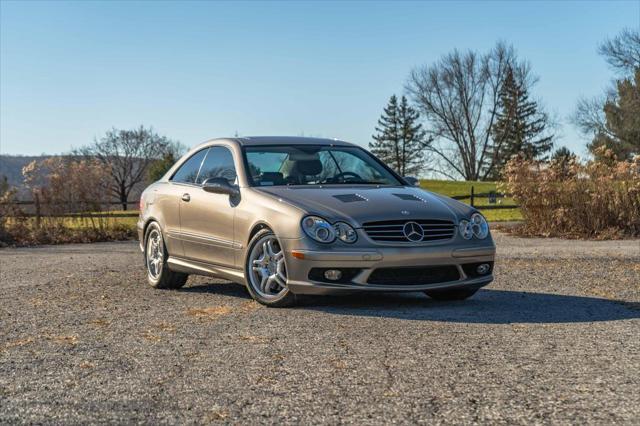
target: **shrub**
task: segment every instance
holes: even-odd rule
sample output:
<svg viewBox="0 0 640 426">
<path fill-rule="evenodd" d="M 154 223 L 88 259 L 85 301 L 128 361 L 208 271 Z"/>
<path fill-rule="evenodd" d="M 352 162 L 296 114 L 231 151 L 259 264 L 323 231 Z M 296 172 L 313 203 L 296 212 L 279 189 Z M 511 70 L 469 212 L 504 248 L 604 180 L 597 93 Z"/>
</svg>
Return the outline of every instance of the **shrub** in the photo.
<svg viewBox="0 0 640 426">
<path fill-rule="evenodd" d="M 603 148 L 597 160 L 581 164 L 574 157 L 567 162 L 553 161 L 547 163 L 513 158 L 506 166 L 503 173 L 504 179 L 501 189 L 511 194 L 521 207 L 524 223 L 519 231 L 527 235 L 559 236 L 583 238 L 620 238 L 640 235 L 640 157 L 636 157 L 631 161 L 617 161 L 612 152 Z"/>
<path fill-rule="evenodd" d="M 24 213 L 15 202 L 15 191 L 5 187 L 0 187 L 0 244 L 12 244 L 21 245 L 103 241 L 127 239 L 133 237 L 135 233 L 133 228 L 117 221 L 105 214 L 109 208 L 109 188 L 110 178 L 108 168 L 97 161 L 64 157 L 55 157 L 28 164 L 23 170 L 24 182 L 31 192 L 35 205 L 29 215 Z"/>
</svg>

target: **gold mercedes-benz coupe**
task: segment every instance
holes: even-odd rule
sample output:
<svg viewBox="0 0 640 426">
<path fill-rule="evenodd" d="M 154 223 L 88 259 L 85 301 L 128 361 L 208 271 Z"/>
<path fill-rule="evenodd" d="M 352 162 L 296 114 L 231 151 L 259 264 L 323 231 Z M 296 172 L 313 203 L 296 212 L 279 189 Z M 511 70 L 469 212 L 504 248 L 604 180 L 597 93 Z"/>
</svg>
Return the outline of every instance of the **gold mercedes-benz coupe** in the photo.
<svg viewBox="0 0 640 426">
<path fill-rule="evenodd" d="M 465 299 L 492 281 L 495 249 L 485 218 L 471 206 L 415 187 L 417 179 L 399 176 L 365 149 L 353 144 L 337 140 L 293 137 L 247 137 L 211 140 L 192 149 L 171 168 L 164 177 L 147 188 L 142 194 L 138 231 L 149 283 L 156 288 L 181 288 L 190 274 L 216 276 L 246 285 L 251 297 L 268 306 L 287 306 L 295 303 L 296 295 L 362 291 L 421 291 L 436 299 L 449 300 Z"/>
</svg>

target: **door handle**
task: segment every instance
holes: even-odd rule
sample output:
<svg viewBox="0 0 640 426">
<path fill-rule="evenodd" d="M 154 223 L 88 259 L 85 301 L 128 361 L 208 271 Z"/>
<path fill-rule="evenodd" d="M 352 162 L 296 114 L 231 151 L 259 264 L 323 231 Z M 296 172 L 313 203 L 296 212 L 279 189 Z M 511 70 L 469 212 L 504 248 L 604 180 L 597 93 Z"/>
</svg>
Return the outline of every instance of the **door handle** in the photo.
<svg viewBox="0 0 640 426">
<path fill-rule="evenodd" d="M 188 202 L 190 201 L 190 195 L 188 193 L 184 193 L 181 198 L 182 198 L 183 201 Z"/>
</svg>

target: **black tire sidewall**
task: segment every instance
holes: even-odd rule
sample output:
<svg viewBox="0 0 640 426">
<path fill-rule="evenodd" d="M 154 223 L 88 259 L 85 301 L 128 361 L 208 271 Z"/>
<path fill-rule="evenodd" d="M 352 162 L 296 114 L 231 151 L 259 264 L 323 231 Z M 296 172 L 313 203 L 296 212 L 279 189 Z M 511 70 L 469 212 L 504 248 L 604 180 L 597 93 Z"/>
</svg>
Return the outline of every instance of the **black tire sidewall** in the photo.
<svg viewBox="0 0 640 426">
<path fill-rule="evenodd" d="M 167 268 L 167 263 L 168 253 L 164 241 L 164 235 L 161 228 L 157 222 L 151 222 L 147 227 L 145 232 L 144 247 L 144 256 L 146 272 L 147 276 L 147 280 L 151 286 L 158 287 L 162 282 L 164 276 L 168 273 Z M 161 273 L 157 280 L 154 280 L 149 272 L 147 253 L 148 238 L 150 233 L 155 229 L 158 231 L 162 237 L 163 260 L 163 264 Z"/>
</svg>

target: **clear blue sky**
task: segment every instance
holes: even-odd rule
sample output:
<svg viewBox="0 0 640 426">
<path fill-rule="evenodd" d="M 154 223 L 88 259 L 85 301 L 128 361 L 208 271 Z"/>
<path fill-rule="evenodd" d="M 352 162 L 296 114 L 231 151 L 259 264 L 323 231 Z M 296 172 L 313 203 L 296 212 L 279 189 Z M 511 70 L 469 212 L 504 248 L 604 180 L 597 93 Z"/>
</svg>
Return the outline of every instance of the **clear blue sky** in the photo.
<svg viewBox="0 0 640 426">
<path fill-rule="evenodd" d="M 401 92 L 411 67 L 431 62 L 454 48 L 488 50 L 499 38 L 515 45 L 521 57 L 528 59 L 540 80 L 533 93 L 562 121 L 560 144 L 584 154 L 584 141 L 567 121 L 578 97 L 598 95 L 610 82 L 614 74 L 596 53 L 597 44 L 626 27 L 640 27 L 640 1 L 619 2 L 381 2 L 285 2 L 281 3 L 139 2 L 0 2 L 0 152 L 14 154 L 61 153 L 90 142 L 111 127 L 128 128 L 143 124 L 190 146 L 213 137 L 240 135 L 306 135 L 341 138 L 366 145 L 389 95 Z"/>
</svg>

